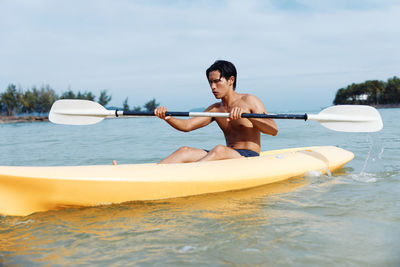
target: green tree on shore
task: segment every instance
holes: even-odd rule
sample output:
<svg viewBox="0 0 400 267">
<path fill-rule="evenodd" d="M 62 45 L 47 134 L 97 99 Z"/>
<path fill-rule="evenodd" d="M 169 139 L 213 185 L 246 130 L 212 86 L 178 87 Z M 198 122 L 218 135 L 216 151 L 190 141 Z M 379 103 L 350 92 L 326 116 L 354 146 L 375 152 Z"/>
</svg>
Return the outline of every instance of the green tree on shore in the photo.
<svg viewBox="0 0 400 267">
<path fill-rule="evenodd" d="M 24 113 L 32 113 L 36 111 L 39 104 L 38 102 L 39 98 L 39 92 L 36 87 L 33 87 L 32 90 L 28 90 L 24 93 L 22 105 L 23 106 L 22 111 Z"/>
<path fill-rule="evenodd" d="M 21 93 L 17 91 L 16 87 L 14 84 L 10 84 L 7 88 L 5 93 L 2 94 L 0 99 L 2 103 L 6 110 L 7 115 L 10 116 L 14 115 L 14 113 L 18 111 L 21 107 L 20 98 L 21 100 Z"/>
<path fill-rule="evenodd" d="M 83 92 L 78 91 L 78 92 L 76 95 L 70 88 L 69 90 L 65 92 L 61 95 L 60 99 L 80 99 L 94 101 L 95 99 L 95 97 L 92 92 L 88 92 L 86 91 L 82 93 Z"/>
<path fill-rule="evenodd" d="M 58 99 L 58 97 L 53 89 L 48 85 L 44 86 L 42 86 L 39 92 L 38 102 L 37 104 L 36 111 L 39 113 L 44 113 L 48 112 L 51 108 L 52 104 Z"/>
<path fill-rule="evenodd" d="M 86 91 L 82 93 L 79 91 L 76 97 L 78 99 L 88 100 L 93 101 L 95 100 L 95 95 L 94 97 L 93 93 L 89 92 Z"/>
<path fill-rule="evenodd" d="M 112 97 L 107 95 L 107 90 L 104 90 L 100 92 L 100 94 L 98 102 L 100 105 L 105 106 L 111 101 Z"/>
<path fill-rule="evenodd" d="M 388 79 L 388 81 L 386 85 L 385 93 L 383 97 L 384 97 L 384 102 L 389 103 L 389 102 L 400 103 L 400 80 L 399 78 L 395 76 L 395 77 Z"/>
<path fill-rule="evenodd" d="M 153 99 L 147 102 L 147 104 L 146 102 L 144 106 L 145 110 L 150 112 L 152 111 L 160 105 L 161 104 L 157 103 L 155 98 L 153 98 Z"/>
<path fill-rule="evenodd" d="M 58 97 L 54 90 L 48 85 L 43 85 L 39 90 L 35 87 L 32 88 L 32 90 L 28 90 L 21 94 L 20 100 L 21 108 L 19 111 L 25 113 L 31 113 L 35 112 L 40 113 L 47 113 L 50 109 L 52 105 L 58 98 Z"/>
<path fill-rule="evenodd" d="M 140 106 L 134 106 L 132 110 L 136 112 L 138 112 L 142 110 Z"/>
<path fill-rule="evenodd" d="M 123 105 L 123 109 L 124 111 L 128 111 L 129 110 L 128 97 L 124 100 Z"/>
<path fill-rule="evenodd" d="M 76 93 L 70 89 L 62 93 L 60 98 L 49 85 L 43 85 L 40 89 L 33 87 L 24 92 L 22 89 L 17 89 L 16 85 L 10 84 L 4 93 L 0 93 L 0 114 L 5 113 L 9 116 L 16 114 L 26 113 L 24 114 L 37 113 L 43 114 L 49 112 L 53 103 L 59 99 L 84 99 L 94 101 L 96 97 L 92 92 L 83 91 L 83 93 L 79 91 Z M 107 89 L 100 92 L 98 103 L 105 106 L 111 101 L 112 97 L 107 94 Z M 155 98 L 146 103 L 143 107 L 148 111 L 152 111 L 159 106 Z M 123 101 L 123 110 L 129 110 L 128 97 Z M 133 111 L 140 111 L 142 110 L 141 106 L 134 106 Z"/>
<path fill-rule="evenodd" d="M 70 89 L 69 90 L 65 92 L 61 95 L 60 99 L 76 99 L 75 93 Z"/>
<path fill-rule="evenodd" d="M 333 102 L 335 105 L 342 104 L 365 104 L 369 105 L 392 104 L 396 104 L 400 103 L 400 78 L 396 77 L 390 78 L 387 82 L 376 80 L 371 80 L 361 83 L 357 84 L 353 83 L 345 88 L 340 88 L 337 92 L 335 98 Z"/>
</svg>

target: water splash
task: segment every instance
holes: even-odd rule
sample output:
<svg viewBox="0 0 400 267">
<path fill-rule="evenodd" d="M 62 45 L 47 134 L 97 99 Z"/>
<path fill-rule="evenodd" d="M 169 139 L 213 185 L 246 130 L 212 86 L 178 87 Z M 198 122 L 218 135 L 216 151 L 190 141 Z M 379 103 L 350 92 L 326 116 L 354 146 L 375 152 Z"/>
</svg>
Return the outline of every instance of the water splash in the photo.
<svg viewBox="0 0 400 267">
<path fill-rule="evenodd" d="M 333 176 L 332 175 L 331 171 L 329 169 L 329 160 L 323 155 L 315 151 L 307 150 L 303 150 L 305 151 L 299 151 L 299 153 L 303 153 L 307 155 L 311 156 L 325 163 L 327 165 L 321 170 L 317 170 L 307 171 L 305 175 L 306 178 L 311 178 L 320 177 L 324 175 L 324 174 L 329 177 Z"/>
<path fill-rule="evenodd" d="M 328 167 L 326 167 L 325 172 L 326 170 L 326 174 L 328 177 L 332 177 L 332 174 Z"/>
<path fill-rule="evenodd" d="M 328 167 L 327 167 L 322 170 L 318 171 L 318 170 L 307 171 L 305 175 L 305 178 L 316 178 L 324 176 L 331 177 L 332 177 L 332 174 Z"/>
<path fill-rule="evenodd" d="M 186 245 L 178 249 L 179 253 L 187 253 L 194 252 L 196 249 L 196 247 L 188 245 Z"/>
<path fill-rule="evenodd" d="M 359 174 L 350 175 L 356 181 L 361 182 L 372 183 L 377 182 L 378 178 L 381 177 L 381 172 L 384 167 L 383 164 L 382 156 L 384 152 L 384 148 L 381 139 L 378 137 L 374 139 L 372 135 L 368 135 L 367 140 L 369 144 L 369 150 L 368 152 L 362 168 Z"/>
<path fill-rule="evenodd" d="M 362 173 L 358 174 L 354 174 L 349 176 L 354 180 L 358 182 L 369 183 L 373 183 L 377 182 L 377 179 L 378 175 L 369 173 Z"/>
<path fill-rule="evenodd" d="M 305 175 L 305 178 L 309 179 L 313 178 L 317 178 L 322 176 L 323 175 L 322 171 L 307 171 Z"/>
</svg>

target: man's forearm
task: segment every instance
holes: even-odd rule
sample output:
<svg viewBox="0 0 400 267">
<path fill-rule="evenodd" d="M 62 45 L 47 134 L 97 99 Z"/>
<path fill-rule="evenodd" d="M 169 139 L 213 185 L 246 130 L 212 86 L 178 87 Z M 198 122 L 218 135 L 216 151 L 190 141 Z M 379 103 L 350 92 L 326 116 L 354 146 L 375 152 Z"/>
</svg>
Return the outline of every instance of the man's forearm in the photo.
<svg viewBox="0 0 400 267">
<path fill-rule="evenodd" d="M 271 135 L 276 136 L 278 132 L 278 129 L 276 123 L 271 119 L 257 119 L 253 118 L 255 119 L 250 119 L 250 120 L 256 128 L 260 130 L 262 133 Z"/>
<path fill-rule="evenodd" d="M 187 132 L 189 131 L 188 127 L 188 123 L 187 120 L 181 119 L 177 119 L 173 117 L 171 117 L 165 120 L 165 121 L 174 128 L 180 131 Z"/>
</svg>

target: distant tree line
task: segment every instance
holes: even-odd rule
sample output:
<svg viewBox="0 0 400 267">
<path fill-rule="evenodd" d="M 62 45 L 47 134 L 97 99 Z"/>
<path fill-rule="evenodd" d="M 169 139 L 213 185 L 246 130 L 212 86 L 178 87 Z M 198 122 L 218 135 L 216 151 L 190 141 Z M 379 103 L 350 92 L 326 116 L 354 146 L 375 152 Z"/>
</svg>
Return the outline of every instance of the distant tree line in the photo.
<svg viewBox="0 0 400 267">
<path fill-rule="evenodd" d="M 53 103 L 59 99 L 82 99 L 94 101 L 96 100 L 96 96 L 91 92 L 86 91 L 82 92 L 79 91 L 76 93 L 70 89 L 59 96 L 56 93 L 49 85 L 44 85 L 39 88 L 35 87 L 27 90 L 17 89 L 16 85 L 10 84 L 4 92 L 0 94 L 0 114 L 5 114 L 8 116 L 12 116 L 16 114 L 33 114 L 31 113 L 45 114 L 49 112 Z M 106 106 L 111 101 L 112 96 L 107 94 L 107 90 L 101 91 L 97 101 L 101 105 Z M 143 107 L 146 111 L 151 111 L 160 105 L 153 99 L 146 103 Z M 124 110 L 129 110 L 128 99 L 127 97 L 123 103 L 122 102 Z M 139 106 L 135 106 L 134 110 L 139 111 L 143 109 Z"/>
<path fill-rule="evenodd" d="M 152 111 L 160 105 L 161 104 L 157 103 L 155 98 L 153 98 L 153 99 L 149 101 L 144 104 L 143 108 L 146 111 Z M 130 108 L 128 102 L 128 98 L 126 98 L 123 103 L 123 111 L 130 110 Z M 140 106 L 135 106 L 131 109 L 134 111 L 141 111 L 142 109 Z"/>
<path fill-rule="evenodd" d="M 337 105 L 340 104 L 358 104 L 375 105 L 396 104 L 400 104 L 400 79 L 395 76 L 393 78 L 389 78 L 386 82 L 377 80 L 372 80 L 357 84 L 354 83 L 344 88 L 339 89 L 336 94 L 333 104 Z"/>
</svg>

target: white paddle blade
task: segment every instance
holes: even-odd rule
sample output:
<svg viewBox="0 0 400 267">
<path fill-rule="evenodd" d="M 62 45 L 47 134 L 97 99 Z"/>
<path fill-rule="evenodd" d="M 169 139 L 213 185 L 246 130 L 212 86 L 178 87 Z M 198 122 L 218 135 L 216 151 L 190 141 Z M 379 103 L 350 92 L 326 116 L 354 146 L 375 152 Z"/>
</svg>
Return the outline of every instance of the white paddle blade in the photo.
<svg viewBox="0 0 400 267">
<path fill-rule="evenodd" d="M 97 102 L 90 101 L 86 100 L 70 99 L 57 100 L 54 104 L 53 104 L 49 114 L 49 120 L 54 123 L 60 124 L 77 125 L 88 125 L 97 123 L 101 121 L 105 118 L 114 114 L 116 112 L 107 110 Z"/>
<path fill-rule="evenodd" d="M 364 105 L 335 105 L 337 106 L 332 106 L 325 109 L 318 114 L 309 114 L 308 117 L 309 120 L 316 120 L 320 122 L 323 126 L 329 129 L 337 131 L 350 132 L 373 132 L 380 131 L 383 127 L 383 123 L 380 115 L 378 111 L 374 108 L 370 106 Z"/>
</svg>

